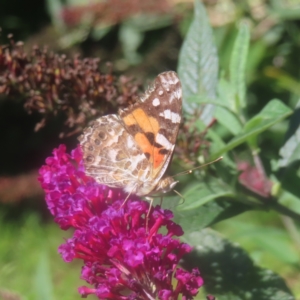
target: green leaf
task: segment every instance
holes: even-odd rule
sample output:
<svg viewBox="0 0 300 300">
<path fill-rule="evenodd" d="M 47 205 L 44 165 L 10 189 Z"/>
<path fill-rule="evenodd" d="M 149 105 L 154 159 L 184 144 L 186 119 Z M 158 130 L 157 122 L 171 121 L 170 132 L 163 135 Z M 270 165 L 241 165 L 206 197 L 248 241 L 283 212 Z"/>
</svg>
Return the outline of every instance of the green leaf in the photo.
<svg viewBox="0 0 300 300">
<path fill-rule="evenodd" d="M 179 210 L 182 204 L 177 205 L 173 211 L 175 216 L 174 221 L 180 225 L 186 233 L 196 231 L 219 222 L 226 219 L 230 218 L 244 212 L 250 209 L 250 207 L 242 203 L 234 202 L 230 199 L 222 198 L 222 199 L 209 202 L 196 209 L 186 210 Z M 175 202 L 173 197 L 173 200 L 166 199 L 170 201 L 169 203 L 165 203 L 165 197 L 163 203 L 170 207 Z"/>
<path fill-rule="evenodd" d="M 292 113 L 292 110 L 279 100 L 273 99 L 265 106 L 259 114 L 255 116 L 246 123 L 242 133 L 237 136 L 230 141 L 226 146 L 220 149 L 216 152 L 212 154 L 212 159 L 216 158 L 243 143 L 256 136 L 287 117 Z"/>
<path fill-rule="evenodd" d="M 218 98 L 214 99 L 209 98 L 198 95 L 194 95 L 196 96 L 190 96 L 188 99 L 189 103 L 200 104 L 213 104 L 216 106 L 214 115 L 217 120 L 233 134 L 235 135 L 239 133 L 242 129 L 242 126 L 234 111 L 228 106 L 227 106 L 225 101 L 219 100 Z"/>
<path fill-rule="evenodd" d="M 52 23 L 60 33 L 66 30 L 66 25 L 62 17 L 61 16 L 61 12 L 62 12 L 64 8 L 62 2 L 59 0 L 46 0 L 47 11 L 51 18 L 51 21 Z"/>
<path fill-rule="evenodd" d="M 292 204 L 295 200 L 300 201 L 300 190 L 298 185 L 300 181 L 300 170 L 298 166 L 294 165 L 295 166 L 291 166 L 284 170 L 284 172 L 279 173 L 281 177 L 277 180 L 280 180 L 280 189 L 278 193 L 277 191 L 277 198 L 279 195 L 279 202 L 282 204 L 295 210 L 296 209 L 291 207 L 295 206 Z M 281 201 L 284 199 L 284 202 Z M 283 195 L 286 194 L 285 196 Z"/>
<path fill-rule="evenodd" d="M 267 55 L 269 48 L 266 42 L 262 39 L 259 39 L 255 41 L 251 41 L 251 46 L 249 49 L 247 62 L 246 67 L 246 75 L 248 84 L 249 86 L 249 82 L 253 82 L 252 81 L 257 79 L 257 75 L 259 68 L 259 66 Z"/>
<path fill-rule="evenodd" d="M 209 180 L 201 182 L 196 182 L 186 186 L 182 193 L 183 197 L 185 201 L 182 205 L 178 206 L 177 210 L 181 211 L 182 210 L 187 210 L 196 209 L 208 202 L 217 198 L 222 197 L 233 197 L 234 193 L 230 187 L 220 180 L 214 177 L 210 176 Z"/>
<path fill-rule="evenodd" d="M 247 299 L 264 300 L 293 300 L 295 299 L 283 279 L 276 274 L 269 270 L 256 267 L 245 251 L 221 237 L 218 233 L 210 229 L 206 229 L 201 231 L 192 232 L 183 236 L 182 240 L 193 246 L 194 250 L 191 254 L 184 257 L 183 266 L 189 270 L 197 266 L 200 271 L 205 283 L 204 287 L 207 293 L 213 294 L 219 300 L 243 300 Z"/>
<path fill-rule="evenodd" d="M 74 46 L 76 44 L 81 43 L 86 40 L 90 32 L 90 24 L 82 24 L 79 28 L 75 28 L 75 29 L 67 33 L 60 38 L 59 37 L 58 43 L 61 48 L 64 49 Z"/>
<path fill-rule="evenodd" d="M 293 93 L 298 96 L 300 95 L 300 88 L 299 83 L 297 78 L 293 78 L 293 77 L 282 70 L 271 66 L 265 68 L 265 72 L 266 76 L 276 80 L 276 85 L 277 85 L 283 89 L 285 89 L 290 92 Z"/>
<path fill-rule="evenodd" d="M 98 41 L 100 40 L 109 33 L 112 28 L 112 26 L 107 24 L 99 23 L 100 24 L 96 24 L 92 29 L 91 36 L 94 40 Z"/>
<path fill-rule="evenodd" d="M 162 15 L 140 14 L 135 16 L 128 19 L 121 24 L 119 34 L 119 38 L 122 44 L 124 55 L 126 59 L 130 64 L 135 65 L 141 61 L 142 57 L 138 52 L 138 48 L 141 44 L 144 36 L 144 32 L 165 27 L 172 23 L 172 18 L 171 14 Z"/>
<path fill-rule="evenodd" d="M 292 227 L 291 223 L 287 224 L 289 217 L 282 216 L 286 226 L 289 226 L 289 235 L 284 227 L 268 225 L 264 218 L 265 212 L 255 210 L 255 211 L 248 213 L 247 216 L 241 216 L 219 224 L 216 227 L 218 231 L 226 233 L 227 237 L 235 242 L 237 242 L 247 249 L 252 257 L 258 262 L 263 262 L 265 266 L 272 266 L 278 270 L 278 265 L 283 264 L 281 265 L 287 264 L 294 265 L 300 262 L 296 244 L 291 237 L 293 234 L 291 229 Z M 295 232 L 297 235 L 297 229 L 295 225 Z"/>
<path fill-rule="evenodd" d="M 230 81 L 234 88 L 237 98 L 236 109 L 234 110 L 238 111 L 246 106 L 245 95 L 245 72 L 249 45 L 250 35 L 248 25 L 241 23 L 239 29 L 238 35 L 235 41 L 231 57 L 230 64 Z"/>
<path fill-rule="evenodd" d="M 221 78 L 218 83 L 218 95 L 217 99 L 219 103 L 220 103 L 229 109 L 233 112 L 236 112 L 235 93 L 233 85 L 223 78 Z"/>
<path fill-rule="evenodd" d="M 219 133 L 215 132 L 211 127 L 208 131 L 207 136 L 207 138 L 211 141 L 210 150 L 213 153 L 226 146 L 225 142 L 222 139 Z M 225 153 L 224 153 L 222 161 L 222 165 L 223 164 L 227 167 L 232 168 L 230 169 L 236 170 L 236 163 L 230 156 Z M 229 169 L 227 169 L 226 172 L 228 174 Z"/>
<path fill-rule="evenodd" d="M 173 23 L 173 18 L 172 14 L 156 15 L 158 14 L 139 14 L 134 16 L 122 23 L 125 23 L 133 27 L 134 27 L 141 32 L 160 29 L 170 25 Z"/>
<path fill-rule="evenodd" d="M 238 119 L 237 119 L 236 115 L 224 108 L 219 106 L 220 107 L 216 107 L 215 113 L 214 115 L 216 119 L 217 119 L 219 123 L 229 130 L 229 132 L 233 134 L 234 136 L 236 135 L 242 131 L 242 125 Z"/>
<path fill-rule="evenodd" d="M 258 224 L 248 224 L 238 224 L 241 231 L 244 230 L 244 239 L 250 239 L 257 245 L 259 245 L 259 248 L 264 249 L 269 255 L 273 255 L 278 262 L 278 260 L 288 264 L 297 264 L 299 261 L 299 257 L 298 252 L 295 248 L 291 247 L 291 240 L 284 229 L 275 227 L 267 226 L 258 226 Z"/>
<path fill-rule="evenodd" d="M 181 80 L 184 100 L 183 105 L 185 111 L 191 114 L 200 106 L 195 103 L 191 103 L 188 99 L 190 96 L 198 94 L 210 98 L 215 98 L 218 76 L 218 61 L 217 50 L 215 45 L 212 31 L 204 8 L 202 4 L 199 0 L 195 0 L 195 9 L 194 18 L 188 32 L 180 52 L 179 59 L 178 73 Z M 213 105 L 208 104 L 204 107 L 201 115 L 201 119 L 206 125 L 211 121 L 213 112 Z"/>
<path fill-rule="evenodd" d="M 285 1 L 271 1 L 272 4 L 270 8 L 270 14 L 274 15 L 277 18 L 283 21 L 284 20 L 299 20 L 300 16 L 300 9 L 299 5 L 297 1 L 294 4 L 294 5 L 291 3 L 285 3 Z"/>
<path fill-rule="evenodd" d="M 37 261 L 36 272 L 34 283 L 36 299 L 50 300 L 54 299 L 53 296 L 53 288 L 51 278 L 50 265 L 48 256 L 46 252 L 45 251 L 40 253 L 40 257 Z"/>
<path fill-rule="evenodd" d="M 279 153 L 282 158 L 278 161 L 278 165 L 281 167 L 286 167 L 294 162 L 298 160 L 300 160 L 300 107 L 298 107 L 291 118 L 290 123 L 290 128 L 293 132 L 280 150 Z"/>
<path fill-rule="evenodd" d="M 119 36 L 120 41 L 121 41 L 124 54 L 125 57 L 128 62 L 133 65 L 137 64 L 141 61 L 141 57 L 137 51 L 137 50 L 141 43 L 143 38 L 143 35 L 141 31 L 137 28 L 129 23 L 124 22 L 120 27 Z"/>
<path fill-rule="evenodd" d="M 300 160 L 300 125 L 299 127 L 293 136 L 290 137 L 282 148 L 281 148 L 279 153 L 282 158 L 279 162 L 279 166 L 281 167 L 285 167 L 295 161 Z"/>
<path fill-rule="evenodd" d="M 288 176 L 288 178 L 285 178 L 285 182 L 283 182 L 282 188 L 281 188 L 279 197 L 278 198 L 278 203 L 288 208 L 297 214 L 300 215 L 300 192 L 298 186 L 298 185 L 300 181 L 300 176 L 297 177 L 293 176 L 292 180 L 290 177 L 292 177 L 292 176 Z M 288 182 L 290 178 L 292 182 Z M 297 221 L 297 218 L 294 218 L 295 221 Z"/>
</svg>

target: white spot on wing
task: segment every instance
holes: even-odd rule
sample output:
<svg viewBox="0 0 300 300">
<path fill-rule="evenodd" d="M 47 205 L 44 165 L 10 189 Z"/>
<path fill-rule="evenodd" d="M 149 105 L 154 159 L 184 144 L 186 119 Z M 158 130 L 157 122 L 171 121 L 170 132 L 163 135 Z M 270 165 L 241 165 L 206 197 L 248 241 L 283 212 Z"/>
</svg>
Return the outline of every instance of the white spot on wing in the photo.
<svg viewBox="0 0 300 300">
<path fill-rule="evenodd" d="M 161 80 L 163 84 L 175 84 L 179 82 L 179 80 L 175 72 L 166 72 L 161 74 Z"/>
<path fill-rule="evenodd" d="M 161 90 L 157 93 L 161 96 L 163 95 L 163 91 Z"/>
<path fill-rule="evenodd" d="M 179 100 L 182 96 L 182 90 L 180 89 L 176 89 L 174 92 L 175 95 Z"/>
<path fill-rule="evenodd" d="M 152 105 L 155 106 L 155 107 L 160 105 L 160 100 L 157 98 L 156 98 L 152 101 Z"/>
<path fill-rule="evenodd" d="M 180 123 L 181 119 L 180 115 L 177 113 L 172 112 L 171 115 L 172 124 L 173 123 Z"/>
<path fill-rule="evenodd" d="M 158 133 L 156 137 L 156 142 L 161 145 L 168 150 L 171 150 L 173 146 L 167 139 L 165 136 L 159 133 Z"/>
<path fill-rule="evenodd" d="M 168 97 L 168 101 L 171 103 L 173 103 L 173 101 L 180 101 L 182 97 L 181 89 L 175 89 L 170 93 L 169 93 Z"/>
<path fill-rule="evenodd" d="M 172 121 L 172 123 L 180 123 L 181 119 L 180 115 L 177 113 L 171 112 L 171 110 L 167 109 L 169 110 L 166 110 L 162 113 L 159 114 L 159 116 L 164 117 L 166 119 L 168 119 Z"/>
<path fill-rule="evenodd" d="M 129 148 L 129 149 L 133 148 L 135 144 L 133 140 L 134 139 L 128 138 L 127 141 L 127 148 Z"/>
<path fill-rule="evenodd" d="M 166 119 L 171 119 L 171 112 L 168 108 L 168 110 L 165 110 L 163 114 Z"/>
</svg>

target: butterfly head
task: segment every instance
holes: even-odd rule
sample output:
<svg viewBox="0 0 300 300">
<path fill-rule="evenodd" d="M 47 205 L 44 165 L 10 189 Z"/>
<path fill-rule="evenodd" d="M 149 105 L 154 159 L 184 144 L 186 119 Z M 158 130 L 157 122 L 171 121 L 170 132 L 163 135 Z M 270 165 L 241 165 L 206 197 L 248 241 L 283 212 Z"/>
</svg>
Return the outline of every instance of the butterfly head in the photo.
<svg viewBox="0 0 300 300">
<path fill-rule="evenodd" d="M 174 188 L 179 181 L 175 181 L 173 178 L 168 176 L 161 179 L 156 186 L 152 193 L 159 194 L 164 194 L 174 189 Z"/>
</svg>

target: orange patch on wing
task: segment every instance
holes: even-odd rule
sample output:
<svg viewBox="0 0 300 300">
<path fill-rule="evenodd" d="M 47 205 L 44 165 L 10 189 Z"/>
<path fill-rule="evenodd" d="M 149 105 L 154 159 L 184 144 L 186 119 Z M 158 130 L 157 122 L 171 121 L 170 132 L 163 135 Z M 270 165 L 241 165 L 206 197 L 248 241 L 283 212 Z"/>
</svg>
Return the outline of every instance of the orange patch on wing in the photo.
<svg viewBox="0 0 300 300">
<path fill-rule="evenodd" d="M 151 144 L 147 138 L 143 133 L 137 133 L 134 138 L 135 138 L 136 143 L 138 144 L 141 149 L 142 149 L 143 153 L 149 153 L 150 155 L 150 161 L 152 157 L 153 144 L 152 146 Z"/>
<path fill-rule="evenodd" d="M 128 126 L 134 125 L 137 124 L 137 123 L 133 115 L 131 114 L 129 114 L 123 118 L 124 123 Z"/>
<path fill-rule="evenodd" d="M 152 118 L 154 117 L 149 117 L 149 121 L 151 125 L 152 131 L 150 132 L 153 132 L 155 136 L 156 136 L 160 128 L 159 124 L 157 120 L 158 119 Z"/>
<path fill-rule="evenodd" d="M 153 163 L 154 169 L 156 169 L 160 167 L 163 163 L 165 161 L 166 155 L 159 153 L 159 152 L 161 148 L 158 148 L 152 145 L 147 138 L 143 133 L 137 133 L 135 136 L 135 140 L 136 142 L 139 146 L 142 149 L 143 153 L 148 153 L 150 154 L 150 158 L 149 161 Z"/>
<path fill-rule="evenodd" d="M 157 120 L 157 119 L 154 118 L 147 115 L 143 109 L 139 108 L 136 108 L 132 113 L 132 115 L 130 119 L 131 121 L 131 118 L 135 120 L 135 123 L 133 124 L 138 124 L 142 131 L 147 132 L 151 132 L 155 135 L 158 133 L 159 129 L 159 124 Z"/>
<path fill-rule="evenodd" d="M 154 147 L 154 154 L 153 161 L 154 169 L 155 169 L 161 166 L 165 160 L 166 159 L 166 155 L 162 154 L 159 153 L 159 148 Z"/>
</svg>

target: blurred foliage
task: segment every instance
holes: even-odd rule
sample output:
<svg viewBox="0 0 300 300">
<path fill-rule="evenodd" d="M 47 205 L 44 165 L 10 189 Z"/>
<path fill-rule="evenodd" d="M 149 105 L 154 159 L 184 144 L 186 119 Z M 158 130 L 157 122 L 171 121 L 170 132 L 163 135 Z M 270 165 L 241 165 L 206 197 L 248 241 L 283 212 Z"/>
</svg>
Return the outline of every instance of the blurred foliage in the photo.
<svg viewBox="0 0 300 300">
<path fill-rule="evenodd" d="M 1 50 L 0 55 L 10 62 L 10 69 L 0 68 L 0 127 L 3 134 L 0 150 L 0 202 L 11 202 L 2 206 L 0 265 L 0 299 L 73 299 L 77 297 L 79 266 L 64 264 L 56 253 L 63 236 L 48 220 L 38 185 L 31 178 L 43 161 L 61 141 L 73 148 L 76 143 L 76 135 L 58 140 L 64 124 L 79 121 L 79 131 L 90 121 L 90 115 L 86 118 L 73 117 L 80 104 L 91 95 L 97 100 L 102 94 L 120 96 L 116 102 L 95 101 L 85 112 L 92 115 L 116 111 L 119 104 L 132 103 L 141 83 L 148 84 L 148 79 L 163 71 L 177 68 L 182 81 L 184 96 L 185 122 L 179 135 L 173 169 L 188 169 L 223 155 L 224 159 L 207 169 L 194 171 L 194 175 L 180 177 L 179 191 L 184 195 L 184 203 L 175 207 L 176 219 L 186 232 L 185 239 L 196 247 L 196 254 L 190 258 L 199 263 L 207 284 L 207 292 L 216 293 L 219 299 L 293 299 L 283 280 L 267 268 L 281 275 L 296 297 L 300 300 L 300 243 L 299 228 L 300 202 L 299 181 L 300 139 L 299 135 L 300 57 L 300 0 L 218 0 L 204 0 L 207 16 L 200 2 L 196 1 L 194 18 L 193 1 L 153 1 L 117 0 L 88 2 L 76 0 L 20 1 L 2 0 L 0 4 Z M 33 110 L 30 117 L 23 111 L 24 99 L 36 99 L 37 95 L 42 102 L 51 98 L 53 105 L 45 111 L 50 115 L 47 125 L 38 132 L 33 134 L 34 125 L 40 121 L 41 106 Z M 224 277 L 245 274 L 245 266 L 249 267 L 247 277 L 258 288 L 254 293 L 252 284 L 239 282 L 238 287 L 230 285 Z M 57 100 L 64 99 L 67 87 L 78 106 L 69 111 L 71 100 L 62 115 Z M 239 243 L 247 253 L 212 231 L 197 231 L 210 225 L 231 241 Z M 37 68 L 45 67 L 41 74 L 50 88 L 40 87 Z M 130 75 L 137 80 L 132 84 L 129 77 L 118 82 L 112 73 Z M 91 84 L 95 78 L 102 78 L 104 88 L 96 95 L 97 85 Z M 174 196 L 164 200 L 164 205 L 174 208 Z M 33 44 L 38 44 L 39 56 L 31 56 Z M 99 57 L 101 61 L 89 60 L 83 61 L 86 56 Z M 67 61 L 60 53 L 77 56 Z M 112 61 L 112 70 L 107 72 L 106 61 Z M 77 100 L 77 86 L 83 87 Z M 223 279 L 228 283 L 225 287 L 218 281 Z M 7 86 L 14 97 L 8 98 Z M 50 50 L 43 51 L 44 43 Z M 13 33 L 13 38 L 7 39 L 9 33 Z M 198 299 L 205 299 L 203 292 Z M 10 70 L 4 76 L 2 70 Z M 114 83 L 108 86 L 107 79 Z M 24 45 L 17 42 L 24 39 Z M 227 260 L 233 264 L 223 264 Z M 253 262 L 262 268 L 254 267 Z"/>
<path fill-rule="evenodd" d="M 78 274 L 75 270 L 80 268 L 80 266 L 63 264 L 57 252 L 57 247 L 63 238 L 69 237 L 66 233 L 59 232 L 54 224 L 48 224 L 43 222 L 37 213 L 27 212 L 23 214 L 18 214 L 18 220 L 9 220 L 3 213 L 8 209 L 2 208 L 2 213 L 0 225 L 1 229 L 0 258 L 1 265 L 0 276 L 0 299 L 35 299 L 73 299 L 78 297 L 76 286 L 79 286 L 80 282 Z M 11 297 L 5 297 L 6 294 Z M 17 298 L 13 298 L 12 295 Z"/>
</svg>

